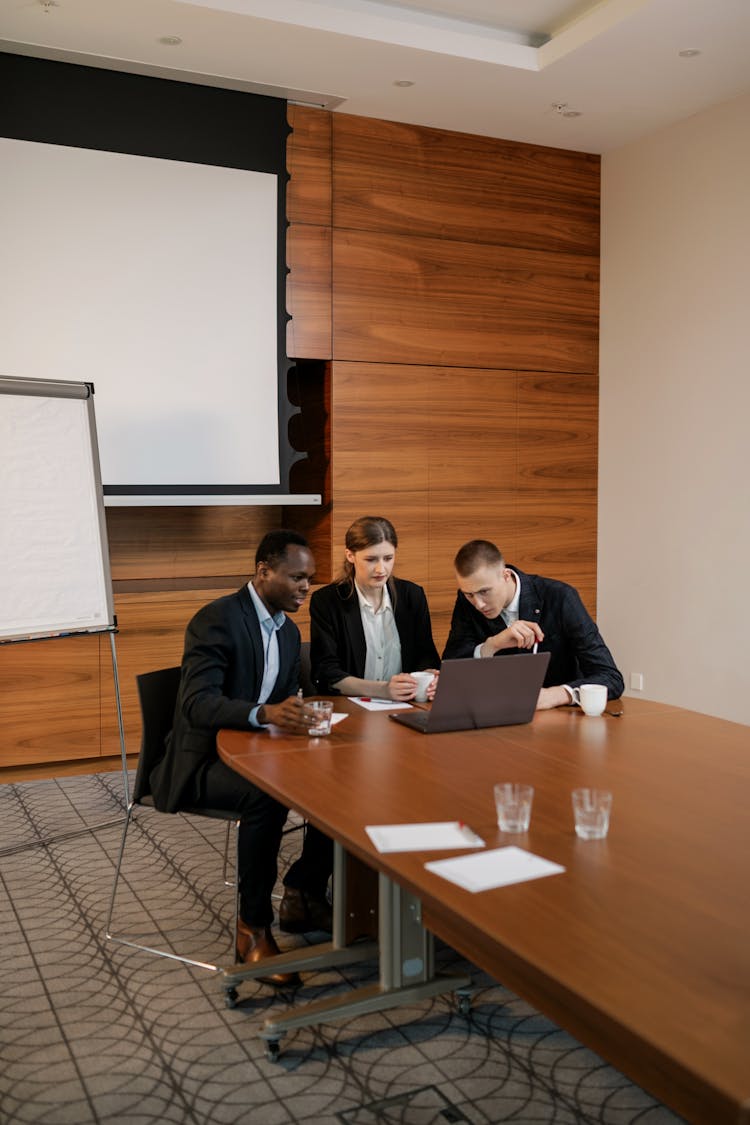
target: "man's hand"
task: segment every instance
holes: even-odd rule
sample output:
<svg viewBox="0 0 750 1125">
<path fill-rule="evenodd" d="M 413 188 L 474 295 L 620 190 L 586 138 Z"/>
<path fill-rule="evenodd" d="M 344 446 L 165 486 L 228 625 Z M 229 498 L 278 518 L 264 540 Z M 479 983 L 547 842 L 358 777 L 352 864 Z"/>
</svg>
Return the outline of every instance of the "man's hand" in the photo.
<svg viewBox="0 0 750 1125">
<path fill-rule="evenodd" d="M 497 652 L 507 649 L 531 649 L 535 643 L 540 643 L 544 638 L 544 634 L 538 623 L 519 620 L 494 636 L 488 638 L 483 644 L 481 650 L 482 655 L 492 656 Z"/>
<path fill-rule="evenodd" d="M 431 702 L 434 698 L 437 686 L 439 675 L 439 670 L 433 669 L 425 670 L 433 673 L 433 678 L 427 688 L 427 700 Z"/>
<path fill-rule="evenodd" d="M 315 715 L 305 702 L 297 696 L 291 696 L 277 704 L 263 704 L 258 712 L 257 719 L 260 724 L 273 724 L 286 731 L 299 734 L 307 734 L 309 729 L 315 722 Z"/>
<path fill-rule="evenodd" d="M 541 689 L 536 706 L 536 710 L 552 709 L 559 706 L 565 705 L 570 703 L 570 696 L 563 686 L 560 685 Z"/>
</svg>

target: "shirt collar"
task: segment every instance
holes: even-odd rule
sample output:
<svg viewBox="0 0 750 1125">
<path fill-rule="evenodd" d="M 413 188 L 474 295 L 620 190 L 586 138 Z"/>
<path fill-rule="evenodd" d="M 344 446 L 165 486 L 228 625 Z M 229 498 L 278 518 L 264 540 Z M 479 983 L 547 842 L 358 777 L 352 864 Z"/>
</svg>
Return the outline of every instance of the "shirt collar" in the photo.
<svg viewBox="0 0 750 1125">
<path fill-rule="evenodd" d="M 392 611 L 392 605 L 389 591 L 387 583 L 383 588 L 383 596 L 381 604 L 378 610 L 374 609 L 355 582 L 354 587 L 358 598 L 361 611 L 368 612 L 373 615 L 384 613 L 387 611 Z"/>
<path fill-rule="evenodd" d="M 253 585 L 252 581 L 249 581 L 247 585 L 260 625 L 269 633 L 272 631 L 278 631 L 284 624 L 286 617 L 285 612 L 281 611 L 272 616 L 258 594 Z"/>
<path fill-rule="evenodd" d="M 504 608 L 503 612 L 518 615 L 520 610 L 520 604 L 521 582 L 520 577 L 515 571 L 511 570 L 511 572 L 515 580 L 515 593 L 509 604 Z"/>
</svg>

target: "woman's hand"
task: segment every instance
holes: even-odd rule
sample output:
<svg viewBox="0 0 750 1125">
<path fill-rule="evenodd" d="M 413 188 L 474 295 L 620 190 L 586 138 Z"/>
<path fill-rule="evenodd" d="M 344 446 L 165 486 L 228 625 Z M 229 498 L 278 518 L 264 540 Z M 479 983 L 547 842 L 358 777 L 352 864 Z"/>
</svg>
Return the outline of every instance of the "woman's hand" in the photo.
<svg viewBox="0 0 750 1125">
<path fill-rule="evenodd" d="M 400 673 L 392 676 L 386 686 L 387 692 L 387 697 L 396 702 L 405 702 L 414 698 L 417 688 L 417 683 L 409 673 Z"/>
<path fill-rule="evenodd" d="M 435 669 L 427 669 L 425 670 L 433 673 L 433 678 L 427 688 L 427 700 L 431 702 L 434 698 L 439 676 L 439 670 Z"/>
</svg>

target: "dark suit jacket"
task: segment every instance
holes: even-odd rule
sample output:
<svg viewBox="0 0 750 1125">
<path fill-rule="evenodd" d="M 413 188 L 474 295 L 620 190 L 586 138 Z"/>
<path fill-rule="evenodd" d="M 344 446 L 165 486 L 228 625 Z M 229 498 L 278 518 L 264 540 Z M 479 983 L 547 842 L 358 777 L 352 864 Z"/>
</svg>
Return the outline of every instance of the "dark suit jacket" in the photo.
<svg viewBox="0 0 750 1125">
<path fill-rule="evenodd" d="M 200 609 L 187 626 L 180 684 L 171 734 L 167 738 L 165 756 L 152 772 L 150 779 L 156 808 L 172 813 L 195 802 L 201 769 L 217 757 L 215 738 L 219 728 L 250 729 L 249 714 L 258 701 L 264 670 L 263 645 L 258 617 L 248 589 L 244 585 L 238 592 L 222 597 Z M 276 703 L 296 693 L 298 684 L 300 660 L 300 635 L 296 625 L 287 618 L 278 635 L 280 669 L 275 686 L 267 702 Z"/>
<path fill-rule="evenodd" d="M 585 683 L 597 683 L 607 685 L 609 699 L 619 698 L 624 690 L 623 679 L 596 625 L 586 610 L 577 591 L 571 586 L 562 582 L 524 573 L 511 566 L 521 581 L 519 619 L 539 623 L 544 635 L 544 641 L 540 643 L 538 651 L 552 654 L 543 686 L 571 685 L 576 686 Z M 459 591 L 454 608 L 449 636 L 442 659 L 471 657 L 477 645 L 506 628 L 503 618 L 487 619 Z M 508 649 L 496 654 L 500 656 L 520 650 Z"/>
<path fill-rule="evenodd" d="M 364 677 L 366 645 L 358 598 L 348 583 L 342 584 L 334 583 L 316 590 L 310 601 L 312 678 L 320 694 L 338 694 L 332 685 L 347 676 Z M 415 583 L 392 577 L 388 584 L 401 645 L 402 669 L 406 672 L 439 667 L 439 657 L 433 641 L 428 605 L 423 589 Z"/>
</svg>

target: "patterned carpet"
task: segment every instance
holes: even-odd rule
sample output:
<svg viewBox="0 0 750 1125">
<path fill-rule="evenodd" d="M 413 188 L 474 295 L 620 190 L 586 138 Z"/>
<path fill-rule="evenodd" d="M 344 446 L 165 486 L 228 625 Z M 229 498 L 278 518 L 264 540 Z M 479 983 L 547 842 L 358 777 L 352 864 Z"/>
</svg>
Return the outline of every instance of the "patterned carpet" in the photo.
<svg viewBox="0 0 750 1125">
<path fill-rule="evenodd" d="M 450 997 L 288 1035 L 278 1063 L 267 1062 L 257 1031 L 264 1017 L 285 1003 L 267 987 L 249 982 L 241 986 L 239 1006 L 227 1010 L 216 974 L 166 961 L 104 941 L 103 932 L 122 823 L 122 780 L 116 773 L 0 786 L 0 996 L 0 1123 L 60 1125 L 172 1123 L 282 1125 L 311 1121 L 322 1125 L 445 1125 L 449 1123 L 675 1125 L 680 1119 L 500 985 L 470 967 L 476 989 L 470 1017 L 459 1016 Z M 205 959 L 229 962 L 231 894 L 221 883 L 224 825 L 140 811 L 128 842 L 126 881 L 118 898 L 114 929 Z M 346 970 L 307 974 L 301 1000 L 324 995 L 377 976 L 374 963 Z M 439 965 L 463 971 L 467 966 L 451 949 L 438 945 Z M 120 821 L 87 834 L 80 829 L 120 817 Z M 284 840 L 290 855 L 300 846 L 298 832 Z M 303 940 L 280 936 L 284 949 Z"/>
</svg>

